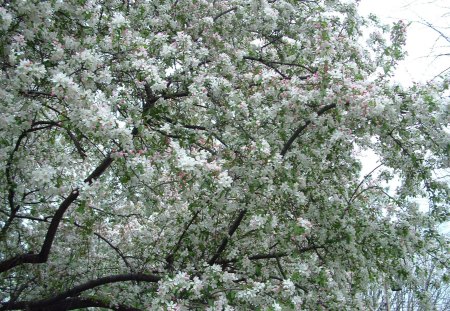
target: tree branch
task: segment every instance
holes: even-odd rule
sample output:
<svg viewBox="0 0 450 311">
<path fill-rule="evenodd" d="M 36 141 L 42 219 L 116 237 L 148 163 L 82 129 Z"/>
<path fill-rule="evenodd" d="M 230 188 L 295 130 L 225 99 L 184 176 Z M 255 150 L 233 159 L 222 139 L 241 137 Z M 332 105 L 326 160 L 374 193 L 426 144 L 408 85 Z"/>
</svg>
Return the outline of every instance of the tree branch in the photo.
<svg viewBox="0 0 450 311">
<path fill-rule="evenodd" d="M 8 159 L 5 172 L 9 186 L 8 193 L 8 200 L 10 207 L 11 212 L 9 218 L 5 223 L 0 233 L 0 241 L 4 238 L 6 232 L 13 221 L 16 215 L 20 208 L 20 206 L 14 204 L 15 190 L 14 191 L 15 185 L 13 178 L 11 175 L 11 169 L 14 156 L 14 153 L 17 152 L 23 139 L 26 138 L 28 133 L 32 133 L 41 130 L 54 127 L 61 127 L 60 123 L 53 121 L 33 121 L 31 127 L 27 130 L 23 131 L 19 137 L 13 150 Z M 75 138 L 73 134 L 67 129 L 66 129 L 70 137 L 74 143 L 81 157 L 84 159 L 85 155 L 84 151 L 79 143 Z"/>
<path fill-rule="evenodd" d="M 296 140 L 312 121 L 311 120 L 307 120 L 303 125 L 298 128 L 297 129 L 285 144 L 282 149 L 281 153 L 280 151 L 280 155 L 284 157 L 287 152 L 290 148 L 295 140 Z M 322 115 L 329 110 L 330 110 L 336 107 L 336 104 L 331 104 L 326 106 L 325 106 L 318 111 L 317 110 L 317 115 L 320 116 Z"/>
<path fill-rule="evenodd" d="M 93 234 L 103 241 L 110 247 L 115 251 L 122 260 L 127 267 L 132 271 L 132 268 L 126 257 L 120 249 L 112 244 L 112 242 L 111 242 L 100 234 L 96 232 L 93 232 Z M 77 227 L 82 229 L 86 229 L 86 226 L 81 225 L 76 222 L 72 223 Z"/>
<path fill-rule="evenodd" d="M 78 153 L 83 160 L 86 158 L 86 153 L 82 147 L 80 143 L 72 132 L 68 129 L 66 129 L 67 133 L 69 137 L 72 141 L 73 142 Z"/>
<path fill-rule="evenodd" d="M 40 252 L 37 254 L 30 253 L 26 254 L 22 254 L 6 260 L 0 262 L 0 272 L 4 272 L 9 270 L 21 264 L 30 263 L 34 264 L 39 263 L 43 263 L 47 261 L 50 250 L 56 234 L 57 229 L 63 215 L 69 206 L 75 201 L 79 194 L 78 189 L 74 189 L 70 194 L 60 205 L 53 218 L 47 231 L 45 239 Z"/>
<path fill-rule="evenodd" d="M 228 232 L 228 236 L 224 237 L 221 244 L 214 255 L 208 262 L 209 266 L 215 264 L 217 260 L 220 256 L 221 254 L 224 250 L 227 245 L 229 240 L 234 233 L 237 229 L 242 221 L 247 211 L 245 208 L 244 210 L 240 211 L 239 215 L 238 216 L 230 227 Z"/>
<path fill-rule="evenodd" d="M 17 152 L 23 139 L 26 137 L 26 132 L 22 132 L 16 142 L 15 147 L 9 156 L 6 165 L 5 171 L 6 179 L 8 186 L 8 201 L 11 212 L 8 219 L 3 226 L 0 235 L 0 240 L 3 240 L 6 235 L 6 233 L 13 221 L 16 215 L 20 208 L 19 204 L 16 206 L 14 202 L 15 198 L 15 191 L 16 185 L 14 181 L 14 177 L 11 172 L 12 170 L 12 165 L 14 157 L 15 152 Z"/>
<path fill-rule="evenodd" d="M 183 127 L 189 129 L 199 130 L 206 131 L 207 129 L 206 127 L 197 125 L 183 124 L 180 125 Z M 164 120 L 174 125 L 178 124 L 177 123 L 177 122 L 172 119 L 168 117 L 164 117 Z"/>
<path fill-rule="evenodd" d="M 312 74 L 316 73 L 317 71 L 317 69 L 312 69 L 306 66 L 300 64 L 292 63 L 288 63 L 279 61 L 275 61 L 265 60 L 261 58 L 254 57 L 248 56 L 244 56 L 243 59 L 261 62 L 261 63 L 270 67 L 272 68 L 274 67 L 268 65 L 273 65 L 273 64 L 285 66 L 298 67 L 306 70 Z"/>
<path fill-rule="evenodd" d="M 237 6 L 233 7 L 231 7 L 231 8 L 220 13 L 213 18 L 213 20 L 214 22 L 218 20 L 221 17 L 233 11 L 237 10 Z"/>
<path fill-rule="evenodd" d="M 170 267 L 173 263 L 174 259 L 175 252 L 176 253 L 181 245 L 182 240 L 186 234 L 189 228 L 193 223 L 196 219 L 200 212 L 201 211 L 197 211 L 189 222 L 185 227 L 181 235 L 178 240 L 178 241 L 169 255 L 166 256 L 166 261 Z"/>
<path fill-rule="evenodd" d="M 49 306 L 45 306 L 45 308 L 30 308 L 29 311 L 58 311 L 75 310 L 83 308 L 88 308 L 93 307 L 104 308 L 116 311 L 142 311 L 139 309 L 127 306 L 121 304 L 117 305 L 111 305 L 108 303 L 100 300 L 89 298 L 76 298 L 69 298 Z"/>
<path fill-rule="evenodd" d="M 0 310 L 16 310 L 20 309 L 31 310 L 48 310 L 47 307 L 52 308 L 55 310 L 62 310 L 56 308 L 57 306 L 66 305 L 73 300 L 65 298 L 74 297 L 85 291 L 104 285 L 121 282 L 132 281 L 157 283 L 162 278 L 155 275 L 136 273 L 131 273 L 129 274 L 121 274 L 102 277 L 95 280 L 92 280 L 74 287 L 73 288 L 49 298 L 36 301 L 22 301 L 11 304 L 5 303 Z M 65 310 L 77 309 L 75 308 L 67 309 L 67 306 Z M 109 306 L 106 307 L 111 309 Z"/>
<path fill-rule="evenodd" d="M 40 252 L 37 254 L 30 253 L 26 254 L 22 254 L 0 262 L 0 273 L 7 271 L 19 265 L 30 263 L 34 264 L 39 263 L 45 263 L 48 259 L 49 254 L 60 222 L 64 214 L 71 204 L 76 200 L 79 195 L 79 188 L 73 190 L 60 205 L 54 215 L 47 231 L 45 239 Z M 108 155 L 96 169 L 85 180 L 85 182 L 91 184 L 93 180 L 97 179 L 112 163 L 113 159 Z"/>
<path fill-rule="evenodd" d="M 292 253 L 284 252 L 276 252 L 272 253 L 264 254 L 259 254 L 251 256 L 247 258 L 252 261 L 256 260 L 275 259 L 289 256 Z M 300 248 L 295 251 L 295 253 L 301 254 L 309 251 L 314 250 L 321 248 L 323 248 L 323 246 L 305 246 L 307 247 Z M 223 260 L 217 260 L 216 263 L 223 265 L 230 263 L 236 262 L 240 259 L 236 258 L 231 258 L 233 259 Z"/>
<path fill-rule="evenodd" d="M 92 182 L 101 176 L 104 172 L 111 164 L 113 161 L 109 153 L 107 156 L 97 168 L 84 180 L 85 183 L 92 184 Z"/>
<path fill-rule="evenodd" d="M 30 310 L 48 310 L 46 307 L 52 308 L 54 310 L 62 310 L 55 307 L 65 305 L 71 300 L 66 298 L 78 296 L 81 293 L 86 291 L 103 285 L 121 282 L 127 282 L 131 281 L 157 283 L 162 278 L 153 274 L 131 273 L 128 274 L 119 274 L 102 277 L 95 280 L 92 280 L 74 287 L 68 290 L 50 298 L 34 301 L 19 301 L 12 304 L 5 303 L 0 309 L 1 310 L 17 310 L 21 309 Z M 71 310 L 77 308 L 66 309 L 64 310 Z M 106 307 L 111 309 L 109 306 Z"/>
</svg>

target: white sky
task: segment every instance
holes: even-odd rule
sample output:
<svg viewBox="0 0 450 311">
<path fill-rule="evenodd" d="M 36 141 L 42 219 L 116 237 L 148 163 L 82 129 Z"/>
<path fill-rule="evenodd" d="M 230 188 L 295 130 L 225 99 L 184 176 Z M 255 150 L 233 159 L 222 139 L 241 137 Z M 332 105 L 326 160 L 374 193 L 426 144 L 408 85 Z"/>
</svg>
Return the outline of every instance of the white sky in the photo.
<svg viewBox="0 0 450 311">
<path fill-rule="evenodd" d="M 423 82 L 431 79 L 450 66 L 450 55 L 436 58 L 436 54 L 450 53 L 450 42 L 440 39 L 437 32 L 419 22 L 429 22 L 434 25 L 448 37 L 450 37 L 450 0 L 361 0 L 359 10 L 361 15 L 366 15 L 372 13 L 378 16 L 386 23 L 391 23 L 395 21 L 402 20 L 406 22 L 412 22 L 408 28 L 406 48 L 408 52 L 407 58 L 400 64 L 396 74 L 396 79 L 406 86 L 414 82 Z"/>
</svg>

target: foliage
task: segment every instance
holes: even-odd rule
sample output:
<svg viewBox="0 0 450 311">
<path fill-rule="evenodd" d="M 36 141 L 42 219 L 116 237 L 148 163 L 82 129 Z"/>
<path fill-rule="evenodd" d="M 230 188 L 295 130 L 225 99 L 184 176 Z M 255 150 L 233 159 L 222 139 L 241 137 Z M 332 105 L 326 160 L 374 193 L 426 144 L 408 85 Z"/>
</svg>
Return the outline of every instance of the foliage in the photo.
<svg viewBox="0 0 450 311">
<path fill-rule="evenodd" d="M 446 79 L 406 89 L 389 81 L 392 71 L 402 54 L 406 26 L 400 22 L 389 27 L 359 16 L 353 1 L 257 0 L 53 1 L 4 1 L 0 11 L 1 106 L 0 113 L 0 251 L 0 310 L 66 310 L 98 306 L 115 310 L 178 310 L 182 309 L 239 310 L 326 310 L 365 309 L 367 289 L 377 286 L 413 286 L 424 281 L 413 258 L 429 255 L 446 267 L 446 238 L 439 235 L 437 225 L 448 220 L 448 185 L 434 173 L 448 168 L 448 99 L 443 95 L 448 86 Z M 373 149 L 381 164 L 370 174 L 360 178 L 361 162 L 357 150 Z M 430 211 L 422 212 L 413 198 L 427 196 Z M 398 177 L 400 187 L 393 193 L 386 189 L 386 182 Z M 373 29 L 367 42 L 362 42 L 363 29 Z"/>
</svg>

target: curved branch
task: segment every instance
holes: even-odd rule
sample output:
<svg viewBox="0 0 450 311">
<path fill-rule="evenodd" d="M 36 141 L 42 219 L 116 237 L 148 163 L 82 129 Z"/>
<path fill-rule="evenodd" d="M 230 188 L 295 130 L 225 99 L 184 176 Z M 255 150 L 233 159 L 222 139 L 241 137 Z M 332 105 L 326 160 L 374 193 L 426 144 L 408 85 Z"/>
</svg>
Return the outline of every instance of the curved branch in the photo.
<svg viewBox="0 0 450 311">
<path fill-rule="evenodd" d="M 42 309 L 48 310 L 47 307 L 55 309 L 58 306 L 66 304 L 72 300 L 66 298 L 74 297 L 85 291 L 104 285 L 121 282 L 134 281 L 157 283 L 162 278 L 155 275 L 136 273 L 131 273 L 129 274 L 121 274 L 102 277 L 95 280 L 92 280 L 74 287 L 73 288 L 49 298 L 36 301 L 22 301 L 11 304 L 6 303 L 0 310 L 14 310 L 23 309 L 27 310 Z M 65 310 L 71 310 L 66 308 Z"/>
<path fill-rule="evenodd" d="M 45 307 L 45 311 L 58 311 L 75 310 L 83 308 L 87 308 L 94 307 L 104 308 L 117 311 L 142 311 L 139 309 L 120 304 L 113 306 L 106 302 L 100 300 L 89 298 L 70 298 L 51 305 Z M 29 311 L 42 311 L 44 308 L 33 308 Z"/>
<path fill-rule="evenodd" d="M 75 201 L 79 194 L 78 189 L 74 189 L 70 194 L 60 205 L 53 218 L 47 231 L 45 239 L 40 252 L 36 254 L 31 253 L 19 255 L 9 259 L 0 262 L 0 272 L 4 272 L 9 270 L 19 265 L 27 263 L 43 263 L 47 261 L 56 233 L 58 227 L 63 215 L 70 205 Z"/>
<path fill-rule="evenodd" d="M 11 212 L 9 217 L 3 226 L 0 235 L 0 240 L 3 240 L 6 235 L 6 233 L 13 221 L 16 215 L 20 208 L 20 206 L 16 206 L 14 201 L 16 192 L 15 191 L 15 186 L 14 178 L 11 173 L 14 156 L 15 152 L 17 152 L 23 139 L 26 137 L 26 132 L 22 132 L 16 142 L 15 147 L 9 156 L 8 160 L 6 164 L 5 171 L 6 180 L 8 185 L 8 201 Z"/>
<path fill-rule="evenodd" d="M 60 122 L 50 121 L 33 121 L 31 126 L 28 130 L 23 131 L 16 142 L 15 147 L 11 153 L 7 161 L 5 173 L 8 185 L 9 185 L 8 194 L 8 200 L 10 207 L 11 212 L 9 217 L 2 229 L 0 233 L 0 239 L 3 239 L 7 230 L 8 230 L 20 208 L 19 204 L 16 206 L 14 202 L 15 192 L 15 183 L 13 179 L 14 178 L 11 173 L 11 169 L 14 156 L 14 153 L 17 152 L 20 146 L 23 139 L 27 137 L 27 134 L 46 129 L 54 127 L 61 127 Z M 80 154 L 83 159 L 85 158 L 85 154 L 83 149 L 70 130 L 66 129 L 70 138 L 71 138 L 75 145 L 77 150 Z"/>
<path fill-rule="evenodd" d="M 0 273 L 7 271 L 19 265 L 27 263 L 37 264 L 38 263 L 45 263 L 48 259 L 49 254 L 58 228 L 64 214 L 70 206 L 79 196 L 79 189 L 77 188 L 72 191 L 60 205 L 54 215 L 47 231 L 45 239 L 40 252 L 37 254 L 30 253 L 18 255 L 12 258 L 0 262 Z M 85 182 L 90 184 L 102 174 L 110 166 L 113 161 L 113 159 L 108 155 L 102 162 L 85 180 Z"/>
</svg>

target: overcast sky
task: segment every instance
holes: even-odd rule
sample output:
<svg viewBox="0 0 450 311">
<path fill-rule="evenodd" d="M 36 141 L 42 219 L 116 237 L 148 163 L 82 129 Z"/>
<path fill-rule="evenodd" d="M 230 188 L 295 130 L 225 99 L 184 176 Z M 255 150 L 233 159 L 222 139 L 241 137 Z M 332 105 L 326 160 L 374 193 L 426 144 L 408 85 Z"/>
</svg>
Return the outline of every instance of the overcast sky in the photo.
<svg viewBox="0 0 450 311">
<path fill-rule="evenodd" d="M 450 66 L 450 56 L 435 57 L 437 54 L 450 53 L 450 42 L 445 42 L 442 38 L 438 40 L 439 36 L 437 32 L 419 22 L 429 22 L 434 25 L 447 36 L 450 36 L 450 0 L 361 0 L 360 5 L 360 14 L 365 15 L 372 13 L 378 16 L 386 23 L 391 23 L 400 19 L 406 22 L 412 22 L 408 29 L 407 43 L 406 48 L 409 55 L 406 60 L 401 63 L 396 74 L 396 78 L 404 84 L 408 85 L 414 82 L 423 82 L 431 79 Z"/>
</svg>

